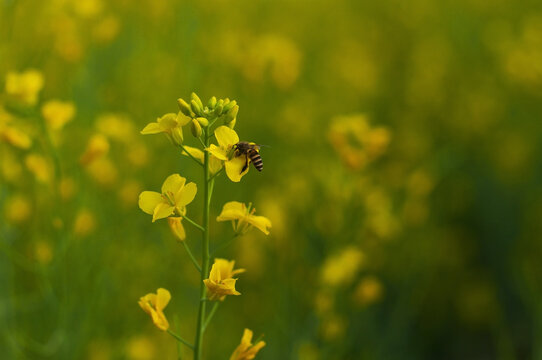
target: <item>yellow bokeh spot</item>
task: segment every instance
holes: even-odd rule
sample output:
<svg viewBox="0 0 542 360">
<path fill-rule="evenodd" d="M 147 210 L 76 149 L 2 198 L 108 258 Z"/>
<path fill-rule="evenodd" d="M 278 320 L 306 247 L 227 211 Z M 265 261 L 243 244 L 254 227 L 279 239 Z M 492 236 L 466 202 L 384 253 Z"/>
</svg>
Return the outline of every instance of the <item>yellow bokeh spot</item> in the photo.
<svg viewBox="0 0 542 360">
<path fill-rule="evenodd" d="M 32 212 L 32 206 L 29 200 L 25 196 L 21 195 L 14 195 L 6 200 L 4 207 L 4 215 L 7 221 L 11 223 L 21 223 L 27 220 L 30 216 Z"/>
<path fill-rule="evenodd" d="M 9 72 L 6 77 L 5 90 L 8 95 L 20 101 L 26 105 L 33 105 L 37 102 L 39 93 L 43 87 L 44 83 L 44 79 L 42 73 L 32 68 L 21 73 Z"/>
<path fill-rule="evenodd" d="M 96 220 L 94 214 L 90 210 L 86 209 L 81 209 L 77 214 L 74 223 L 73 229 L 73 233 L 77 236 L 82 237 L 86 236 L 90 234 L 95 230 L 96 224 Z"/>
<path fill-rule="evenodd" d="M 323 285 L 336 286 L 345 285 L 350 283 L 354 279 L 364 262 L 365 256 L 363 252 L 354 246 L 349 246 L 340 253 L 330 257 L 325 261 L 321 272 L 321 277 Z"/>
<path fill-rule="evenodd" d="M 35 177 L 39 181 L 43 183 L 49 183 L 52 178 L 53 174 L 52 166 L 46 158 L 39 154 L 30 154 L 26 156 L 25 160 L 25 164 L 27 168 Z"/>
</svg>

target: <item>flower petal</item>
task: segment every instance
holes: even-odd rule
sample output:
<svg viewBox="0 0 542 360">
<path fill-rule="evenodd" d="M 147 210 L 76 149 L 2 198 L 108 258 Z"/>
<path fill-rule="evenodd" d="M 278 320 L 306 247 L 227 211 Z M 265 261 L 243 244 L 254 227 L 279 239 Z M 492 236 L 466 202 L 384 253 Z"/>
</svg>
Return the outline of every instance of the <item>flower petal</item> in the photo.
<svg viewBox="0 0 542 360">
<path fill-rule="evenodd" d="M 214 132 L 215 136 L 220 146 L 224 148 L 228 148 L 228 147 L 236 144 L 239 142 L 239 138 L 236 132 L 228 127 L 229 126 L 221 126 L 214 130 Z"/>
<path fill-rule="evenodd" d="M 231 181 L 235 182 L 239 182 L 244 174 L 248 173 L 249 167 L 248 165 L 245 170 L 241 171 L 245 166 L 247 162 L 246 154 L 242 156 L 236 157 L 230 160 L 225 162 L 225 167 L 226 173 L 228 177 Z"/>
<path fill-rule="evenodd" d="M 203 151 L 197 148 L 184 145 L 184 147 L 186 150 L 187 151 L 182 150 L 182 155 L 188 156 L 187 152 L 194 157 L 199 160 L 203 163 L 204 159 L 204 155 Z"/>
<path fill-rule="evenodd" d="M 141 210 L 148 214 L 153 214 L 156 207 L 159 203 L 164 202 L 161 194 L 157 192 L 151 191 L 143 191 L 139 196 L 139 206 Z"/>
<path fill-rule="evenodd" d="M 194 182 L 190 182 L 180 189 L 175 195 L 175 202 L 177 207 L 187 206 L 186 205 L 192 202 L 197 192 L 197 186 Z"/>
<path fill-rule="evenodd" d="M 214 144 L 211 144 L 209 148 L 206 150 L 217 158 L 221 160 L 226 161 L 228 160 L 227 153 L 227 151 L 223 148 L 219 147 Z"/>
<path fill-rule="evenodd" d="M 223 207 L 221 214 L 217 217 L 217 221 L 224 221 L 235 220 L 240 219 L 246 217 L 247 211 L 245 204 L 235 201 L 227 202 Z"/>
<path fill-rule="evenodd" d="M 171 298 L 171 294 L 168 290 L 163 288 L 159 288 L 157 291 L 156 304 L 155 308 L 156 307 L 157 311 L 161 311 L 166 307 L 169 302 Z"/>
<path fill-rule="evenodd" d="M 167 113 L 157 120 L 157 122 L 162 129 L 162 131 L 169 131 L 174 128 L 178 126 L 177 119 L 177 114 L 173 113 Z"/>
<path fill-rule="evenodd" d="M 211 174 L 213 175 L 215 174 L 222 169 L 222 161 L 213 155 L 211 155 L 209 161 L 209 169 Z"/>
<path fill-rule="evenodd" d="M 140 133 L 143 134 L 156 134 L 162 132 L 163 132 L 163 130 L 157 122 L 153 122 L 146 125 Z"/>
<path fill-rule="evenodd" d="M 184 241 L 186 238 L 186 233 L 183 225 L 181 221 L 183 217 L 168 217 L 168 223 L 171 230 L 173 234 L 177 239 L 179 241 Z"/>
<path fill-rule="evenodd" d="M 180 111 L 177 115 L 176 121 L 179 126 L 185 126 L 193 119 L 185 115 L 181 112 Z"/>
<path fill-rule="evenodd" d="M 155 209 L 153 215 L 153 222 L 159 219 L 165 218 L 172 214 L 174 210 L 174 206 L 172 206 L 166 203 L 162 202 L 163 203 L 158 204 Z"/>
<path fill-rule="evenodd" d="M 267 228 L 269 228 L 272 226 L 271 221 L 267 218 L 263 216 L 261 216 L 249 215 L 247 221 L 249 223 L 267 235 L 269 234 L 269 232 Z"/>
<path fill-rule="evenodd" d="M 173 200 L 173 196 L 180 190 L 181 190 L 184 185 L 186 181 L 186 179 L 178 174 L 172 174 L 165 180 L 161 188 L 162 194 L 167 195 L 171 194 L 172 198 L 171 200 Z"/>
</svg>

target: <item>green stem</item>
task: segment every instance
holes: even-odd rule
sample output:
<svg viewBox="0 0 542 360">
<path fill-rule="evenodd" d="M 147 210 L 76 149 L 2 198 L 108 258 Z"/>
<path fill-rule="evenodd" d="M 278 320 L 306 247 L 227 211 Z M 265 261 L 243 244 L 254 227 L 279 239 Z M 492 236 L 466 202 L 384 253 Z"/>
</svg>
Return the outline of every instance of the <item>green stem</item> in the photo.
<svg viewBox="0 0 542 360">
<path fill-rule="evenodd" d="M 186 241 L 182 241 L 183 244 L 191 260 L 195 266 L 197 270 L 201 273 L 202 270 L 190 249 L 187 244 Z"/>
<path fill-rule="evenodd" d="M 204 187 L 203 226 L 204 230 L 203 234 L 202 255 L 202 266 L 200 288 L 200 301 L 197 321 L 197 325 L 194 354 L 194 360 L 201 360 L 202 356 L 202 346 L 204 331 L 204 324 L 206 308 L 206 288 L 204 282 L 204 280 L 208 278 L 209 266 L 209 212 L 211 196 L 209 180 L 209 151 L 204 151 Z M 209 147 L 208 128 L 204 130 L 205 146 Z"/>
<path fill-rule="evenodd" d="M 194 349 L 194 346 L 185 340 L 181 337 L 170 330 L 168 328 L 167 332 L 178 341 L 183 344 L 192 349 Z"/>
<path fill-rule="evenodd" d="M 221 302 L 217 301 L 214 304 L 214 305 L 206 320 L 205 321 L 203 328 L 206 329 L 213 317 L 217 310 L 220 303 Z"/>
<path fill-rule="evenodd" d="M 205 230 L 205 229 L 194 221 L 184 215 L 182 215 L 183 218 L 190 223 L 200 230 L 200 231 L 204 232 Z"/>
<path fill-rule="evenodd" d="M 179 145 L 186 154 L 197 163 L 201 166 L 203 166 L 205 165 L 201 163 L 201 161 L 196 158 L 189 152 L 186 149 L 182 144 L 179 144 Z"/>
<path fill-rule="evenodd" d="M 209 181 L 214 180 L 214 178 L 220 174 L 224 169 L 224 167 L 223 167 L 219 170 L 213 175 L 211 177 L 209 180 Z"/>
</svg>

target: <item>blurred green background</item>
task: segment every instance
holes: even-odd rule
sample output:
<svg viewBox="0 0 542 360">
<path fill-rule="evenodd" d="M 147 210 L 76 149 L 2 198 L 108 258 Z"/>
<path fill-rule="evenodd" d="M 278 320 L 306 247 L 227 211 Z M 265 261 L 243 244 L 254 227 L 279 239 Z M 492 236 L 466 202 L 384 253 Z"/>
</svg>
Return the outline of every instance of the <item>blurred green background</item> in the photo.
<svg viewBox="0 0 542 360">
<path fill-rule="evenodd" d="M 542 4 L 538 1 L 484 0 L 344 1 L 184 1 L 72 0 L 28 1 L 0 0 L 0 282 L 0 352 L 3 359 L 167 359 L 177 356 L 173 338 L 155 328 L 137 304 L 138 298 L 163 286 L 172 292 L 172 301 L 164 311 L 171 321 L 177 314 L 183 337 L 191 339 L 195 331 L 199 278 L 182 247 L 174 240 L 164 220 L 151 224 L 150 217 L 138 209 L 137 198 L 141 190 L 158 190 L 166 176 L 178 172 L 192 181 L 201 182 L 201 172 L 161 136 L 141 136 L 138 131 L 158 116 L 177 111 L 176 99 L 195 91 L 205 101 L 211 96 L 235 98 L 240 106 L 236 129 L 242 139 L 270 145 L 260 151 L 265 165 L 263 173 L 252 170 L 237 184 L 222 175 L 216 183 L 211 218 L 216 216 L 226 201 L 250 202 L 274 223 L 269 236 L 253 231 L 219 254 L 247 269 L 236 285 L 242 295 L 225 300 L 205 337 L 206 359 L 228 359 L 246 326 L 268 343 L 257 359 L 542 359 L 542 166 Z M 44 78 L 37 100 L 17 98 L 7 87 L 8 74 L 36 69 Z M 41 116 L 43 104 L 56 99 L 74 104 L 73 120 L 53 131 Z M 110 145 L 88 165 L 79 163 L 91 138 Z M 228 239 L 233 234 L 228 224 L 212 222 L 212 244 Z M 199 254 L 200 234 L 186 224 L 189 244 Z M 202 193 L 188 209 L 200 221 Z M 188 145 L 197 145 L 185 131 Z"/>
</svg>

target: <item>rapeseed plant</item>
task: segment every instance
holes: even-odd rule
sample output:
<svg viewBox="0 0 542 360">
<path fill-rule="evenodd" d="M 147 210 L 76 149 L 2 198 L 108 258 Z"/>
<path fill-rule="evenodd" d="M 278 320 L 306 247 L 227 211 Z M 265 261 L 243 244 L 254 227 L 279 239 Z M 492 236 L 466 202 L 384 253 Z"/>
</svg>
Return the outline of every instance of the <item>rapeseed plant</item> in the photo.
<svg viewBox="0 0 542 360">
<path fill-rule="evenodd" d="M 216 258 L 210 267 L 211 258 L 209 233 L 210 227 L 209 215 L 214 182 L 224 169 L 227 176 L 232 182 L 239 182 L 248 171 L 250 160 L 249 155 L 238 150 L 239 137 L 233 129 L 236 123 L 239 107 L 235 100 L 211 98 L 205 106 L 196 94 L 192 93 L 189 102 L 178 98 L 179 112 L 165 114 L 144 127 L 140 134 L 165 134 L 172 144 L 180 148 L 181 154 L 190 158 L 203 169 L 203 213 L 201 225 L 187 216 L 186 206 L 194 200 L 198 187 L 194 182 L 186 183 L 186 179 L 178 174 L 170 175 L 164 182 L 160 193 L 152 191 L 143 191 L 139 196 L 139 208 L 152 216 L 152 221 L 167 218 L 170 229 L 173 235 L 185 248 L 191 261 L 200 274 L 199 306 L 194 343 L 191 343 L 169 329 L 169 324 L 162 310 L 170 300 L 170 292 L 160 288 L 156 294 L 148 294 L 140 299 L 139 305 L 150 314 L 155 325 L 162 330 L 166 331 L 178 341 L 194 351 L 194 360 L 202 359 L 204 333 L 218 308 L 218 304 L 225 300 L 227 295 L 242 295 L 235 288 L 237 280 L 236 275 L 246 270 L 233 268 L 236 261 Z M 254 226 L 267 235 L 271 226 L 270 220 L 262 216 L 254 216 L 255 208 L 233 200 L 225 204 L 216 221 L 232 221 L 234 232 L 232 240 L 244 234 Z M 266 344 L 262 341 L 257 341 L 255 345 L 251 344 L 252 332 L 246 329 L 241 342 L 230 359 L 253 359 L 258 351 Z M 186 241 L 187 235 L 183 224 L 183 220 L 201 231 L 203 235 L 201 261 L 197 260 Z M 98 141 L 93 147 L 90 143 L 82 162 L 92 158 L 107 148 Z M 185 145 L 184 126 L 190 126 L 190 133 L 199 141 L 200 148 Z M 218 245 L 212 253 L 230 244 L 231 240 Z M 213 308 L 207 313 L 207 301 L 215 301 Z M 217 143 L 211 143 L 214 138 Z"/>
</svg>

